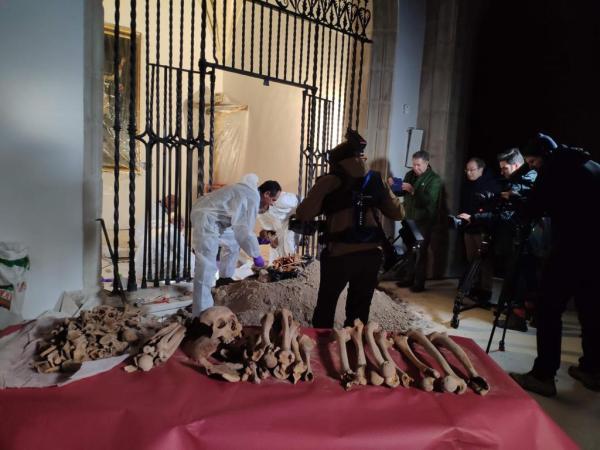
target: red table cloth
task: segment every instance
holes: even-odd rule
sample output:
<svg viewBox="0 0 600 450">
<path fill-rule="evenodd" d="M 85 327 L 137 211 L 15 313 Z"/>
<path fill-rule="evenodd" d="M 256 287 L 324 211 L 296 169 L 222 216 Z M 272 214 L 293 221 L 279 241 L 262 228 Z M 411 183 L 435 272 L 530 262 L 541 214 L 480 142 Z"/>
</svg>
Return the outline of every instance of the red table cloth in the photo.
<svg viewBox="0 0 600 450">
<path fill-rule="evenodd" d="M 319 342 L 313 356 L 315 382 L 296 384 L 269 379 L 258 385 L 250 383 L 229 383 L 207 377 L 179 350 L 166 364 L 147 373 L 126 373 L 121 366 L 109 372 L 59 388 L 29 389 L 9 389 L 0 391 L 0 449 L 7 449 L 205 449 L 259 449 L 270 448 L 293 449 L 418 449 L 443 448 L 478 449 L 495 448 L 518 449 L 568 449 L 577 447 L 525 392 L 470 339 L 456 338 L 491 386 L 491 392 L 483 398 L 470 390 L 463 395 L 422 391 L 416 388 L 360 386 L 346 392 L 335 377 L 337 370 L 337 348 L 325 330 L 304 329 Z"/>
</svg>

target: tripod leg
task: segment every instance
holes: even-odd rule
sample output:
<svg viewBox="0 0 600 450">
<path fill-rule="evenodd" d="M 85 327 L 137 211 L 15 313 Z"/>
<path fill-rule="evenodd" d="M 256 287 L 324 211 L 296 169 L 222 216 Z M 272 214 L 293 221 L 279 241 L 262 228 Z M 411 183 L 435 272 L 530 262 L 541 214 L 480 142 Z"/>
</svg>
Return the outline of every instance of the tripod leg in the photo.
<svg viewBox="0 0 600 450">
<path fill-rule="evenodd" d="M 451 326 L 456 329 L 459 325 L 459 315 L 463 310 L 463 300 L 465 296 L 471 289 L 480 269 L 481 262 L 481 258 L 476 258 L 471 264 L 466 274 L 459 284 L 453 307 L 453 315 L 451 321 Z"/>
</svg>

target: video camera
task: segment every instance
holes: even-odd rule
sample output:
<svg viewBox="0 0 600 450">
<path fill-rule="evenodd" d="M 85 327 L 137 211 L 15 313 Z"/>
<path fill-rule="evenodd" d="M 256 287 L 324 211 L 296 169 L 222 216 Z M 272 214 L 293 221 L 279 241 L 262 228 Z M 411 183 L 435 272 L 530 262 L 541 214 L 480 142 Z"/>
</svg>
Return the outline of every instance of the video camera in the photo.
<svg viewBox="0 0 600 450">
<path fill-rule="evenodd" d="M 499 221 L 513 221 L 515 214 L 521 206 L 523 200 L 520 194 L 512 193 L 508 200 L 497 193 L 487 191 L 475 194 L 477 205 L 477 212 L 471 215 L 470 222 L 455 215 L 448 215 L 448 224 L 451 229 L 464 229 L 468 224 L 477 225 L 493 225 Z"/>
<path fill-rule="evenodd" d="M 318 232 L 319 233 L 323 233 L 326 229 L 326 224 L 325 220 L 317 219 L 309 221 L 302 221 L 298 219 L 294 216 L 292 216 L 289 221 L 288 228 L 295 233 L 305 236 L 311 236 Z"/>
</svg>

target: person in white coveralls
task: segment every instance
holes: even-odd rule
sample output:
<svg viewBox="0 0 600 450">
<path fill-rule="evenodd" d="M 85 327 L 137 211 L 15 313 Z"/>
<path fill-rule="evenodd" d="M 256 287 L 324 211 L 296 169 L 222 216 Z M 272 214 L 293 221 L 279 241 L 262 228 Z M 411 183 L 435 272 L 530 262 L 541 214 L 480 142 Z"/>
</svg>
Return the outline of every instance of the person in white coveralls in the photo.
<svg viewBox="0 0 600 450">
<path fill-rule="evenodd" d="M 264 267 L 265 263 L 260 254 L 258 239 L 254 232 L 257 215 L 264 212 L 276 202 L 281 192 L 281 187 L 278 182 L 270 180 L 258 185 L 258 176 L 254 174 L 246 174 L 239 183 L 224 187 L 198 198 L 192 207 L 191 218 L 193 229 L 193 246 L 195 254 L 195 264 L 192 314 L 196 317 L 204 310 L 214 305 L 211 289 L 215 281 L 215 275 L 218 269 L 222 277 L 231 277 L 235 270 L 240 247 L 252 258 L 256 267 Z M 219 267 L 217 265 L 217 258 L 221 244 L 223 249 L 220 256 Z"/>
</svg>

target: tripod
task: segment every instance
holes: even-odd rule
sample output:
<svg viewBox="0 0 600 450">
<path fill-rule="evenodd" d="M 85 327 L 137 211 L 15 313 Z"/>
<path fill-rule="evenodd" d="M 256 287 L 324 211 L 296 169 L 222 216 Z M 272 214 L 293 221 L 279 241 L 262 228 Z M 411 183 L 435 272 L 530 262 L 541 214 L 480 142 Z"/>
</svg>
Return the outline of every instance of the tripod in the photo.
<svg viewBox="0 0 600 450">
<path fill-rule="evenodd" d="M 454 328 L 458 328 L 460 322 L 459 317 L 459 313 L 478 307 L 484 307 L 478 304 L 464 305 L 463 300 L 470 292 L 480 273 L 481 265 L 489 250 L 491 239 L 490 233 L 484 233 L 482 241 L 478 250 L 477 256 L 471 263 L 467 271 L 460 280 L 455 299 L 453 309 L 453 315 L 451 321 L 451 326 Z"/>
<path fill-rule="evenodd" d="M 489 353 L 491 345 L 498 323 L 500 317 L 503 312 L 505 313 L 505 320 L 501 339 L 499 343 L 499 351 L 505 351 L 505 341 L 509 320 L 516 302 L 515 301 L 519 293 L 523 293 L 522 284 L 524 277 L 525 261 L 526 257 L 525 252 L 525 239 L 523 235 L 524 230 L 520 228 L 517 231 L 515 251 L 515 257 L 512 262 L 512 270 L 506 278 L 503 284 L 496 311 L 494 315 L 494 320 L 485 353 Z"/>
</svg>

